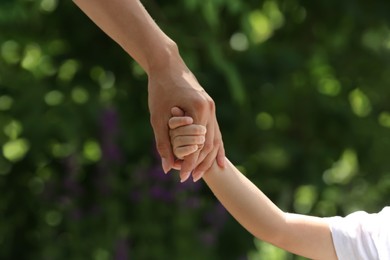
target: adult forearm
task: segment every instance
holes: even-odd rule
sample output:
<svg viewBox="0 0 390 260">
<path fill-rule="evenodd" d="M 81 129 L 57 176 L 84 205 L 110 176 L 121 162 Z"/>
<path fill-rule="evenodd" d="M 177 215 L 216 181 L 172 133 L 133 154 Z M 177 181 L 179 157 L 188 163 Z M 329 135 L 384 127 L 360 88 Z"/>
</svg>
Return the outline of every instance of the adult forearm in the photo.
<svg viewBox="0 0 390 260">
<path fill-rule="evenodd" d="M 89 16 L 91 20 L 95 23 L 108 35 L 115 41 L 131 56 L 143 67 L 145 71 L 149 74 L 151 70 L 162 68 L 166 65 L 168 59 L 179 56 L 176 44 L 160 29 L 150 16 L 142 5 L 139 0 L 73 0 L 79 8 Z"/>
</svg>

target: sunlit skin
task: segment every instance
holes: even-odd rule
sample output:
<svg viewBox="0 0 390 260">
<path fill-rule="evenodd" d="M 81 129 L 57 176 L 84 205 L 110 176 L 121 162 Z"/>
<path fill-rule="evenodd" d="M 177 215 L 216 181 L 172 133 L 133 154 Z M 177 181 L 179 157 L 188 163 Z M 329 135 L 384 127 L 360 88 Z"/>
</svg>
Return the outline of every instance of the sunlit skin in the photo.
<svg viewBox="0 0 390 260">
<path fill-rule="evenodd" d="M 292 253 L 312 259 L 332 260 L 337 258 L 333 243 L 329 225 L 326 220 L 318 217 L 296 214 L 286 213 L 281 210 L 249 180 L 242 174 L 238 170 L 235 166 L 226 159 L 227 165 L 223 170 L 214 163 L 212 167 L 204 174 L 203 179 L 217 198 L 237 221 L 252 234 L 259 239 L 263 240 Z M 177 159 L 175 163 L 175 168 L 180 169 L 181 165 L 181 158 L 185 158 L 195 151 L 200 143 L 204 140 L 205 130 L 204 126 L 192 124 L 192 118 L 184 116 L 183 111 L 177 108 L 172 108 L 172 117 L 169 121 L 170 133 L 173 150 Z"/>
<path fill-rule="evenodd" d="M 224 167 L 225 157 L 222 139 L 216 117 L 214 101 L 204 90 L 195 77 L 187 67 L 180 55 L 176 43 L 161 30 L 143 7 L 139 0 L 73 0 L 77 5 L 108 35 L 115 41 L 132 57 L 138 62 L 148 75 L 148 101 L 151 118 L 151 122 L 155 135 L 157 149 L 162 159 L 162 167 L 166 173 L 173 167 L 174 157 L 169 140 L 168 123 L 170 116 L 170 110 L 173 106 L 177 106 L 184 110 L 186 114 L 192 117 L 195 123 L 205 126 L 208 130 L 201 148 L 184 159 L 181 169 L 181 181 L 187 180 L 191 174 L 193 178 L 198 179 L 202 177 L 204 173 L 213 163 L 216 158 L 220 167 Z"/>
</svg>

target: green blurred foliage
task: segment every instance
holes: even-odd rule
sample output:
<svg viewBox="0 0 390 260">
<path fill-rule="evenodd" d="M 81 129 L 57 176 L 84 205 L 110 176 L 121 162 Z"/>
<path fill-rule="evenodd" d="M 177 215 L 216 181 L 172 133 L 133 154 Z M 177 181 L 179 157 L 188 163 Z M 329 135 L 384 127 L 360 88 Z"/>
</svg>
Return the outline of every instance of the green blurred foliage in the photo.
<svg viewBox="0 0 390 260">
<path fill-rule="evenodd" d="M 216 201 L 203 183 L 178 184 L 177 174 L 163 175 L 155 150 L 147 106 L 146 76 L 142 70 L 124 51 L 105 35 L 70 1 L 46 0 L 2 0 L 0 7 L 0 259 L 273 259 L 301 259 L 255 240 L 230 217 Z M 183 58 L 216 103 L 218 116 L 228 157 L 277 204 L 285 210 L 321 216 L 343 215 L 358 209 L 376 211 L 389 203 L 390 191 L 390 87 L 390 1 L 324 1 L 275 0 L 259 1 L 214 0 L 148 1 L 144 4 L 157 22 L 179 45 Z"/>
</svg>

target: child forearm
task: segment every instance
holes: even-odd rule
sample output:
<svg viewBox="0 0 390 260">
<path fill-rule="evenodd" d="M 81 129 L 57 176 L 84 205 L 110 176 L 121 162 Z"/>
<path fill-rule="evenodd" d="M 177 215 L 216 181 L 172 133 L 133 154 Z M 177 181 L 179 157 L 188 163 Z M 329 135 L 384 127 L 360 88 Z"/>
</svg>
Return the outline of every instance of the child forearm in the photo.
<svg viewBox="0 0 390 260">
<path fill-rule="evenodd" d="M 207 172 L 203 178 L 216 197 L 241 225 L 258 238 L 269 242 L 274 243 L 278 240 L 279 228 L 283 227 L 284 219 L 284 213 L 277 207 L 251 182 L 242 174 L 228 161 L 226 169 L 222 169 L 214 166 Z"/>
<path fill-rule="evenodd" d="M 330 232 L 327 224 L 323 219 L 307 216 L 284 213 L 251 182 L 242 174 L 229 161 L 226 168 L 222 169 L 215 165 L 207 172 L 203 178 L 216 197 L 239 223 L 255 236 L 260 239 L 275 245 L 290 252 L 314 259 L 336 259 Z"/>
<path fill-rule="evenodd" d="M 114 40 L 142 66 L 148 74 L 151 69 L 158 68 L 163 68 L 166 64 L 167 60 L 174 57 L 179 57 L 176 44 L 166 35 L 159 28 L 142 5 L 139 0 L 73 0 L 90 18 L 94 22 L 108 35 Z"/>
</svg>

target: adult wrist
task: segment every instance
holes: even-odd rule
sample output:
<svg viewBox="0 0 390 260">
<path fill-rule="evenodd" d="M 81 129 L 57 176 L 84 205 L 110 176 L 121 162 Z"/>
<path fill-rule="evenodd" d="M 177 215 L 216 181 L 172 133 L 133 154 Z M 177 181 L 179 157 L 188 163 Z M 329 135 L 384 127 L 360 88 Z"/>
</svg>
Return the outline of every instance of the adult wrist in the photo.
<svg viewBox="0 0 390 260">
<path fill-rule="evenodd" d="M 186 66 L 180 55 L 179 50 L 177 45 L 174 41 L 170 40 L 165 44 L 166 45 L 159 50 L 155 52 L 151 52 L 147 60 L 147 68 L 145 68 L 147 74 L 149 78 L 157 76 L 161 76 L 166 73 L 170 73 L 174 70 L 187 70 Z"/>
</svg>

